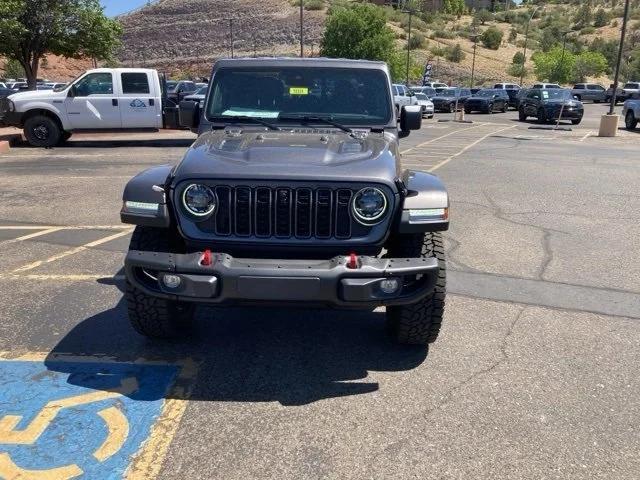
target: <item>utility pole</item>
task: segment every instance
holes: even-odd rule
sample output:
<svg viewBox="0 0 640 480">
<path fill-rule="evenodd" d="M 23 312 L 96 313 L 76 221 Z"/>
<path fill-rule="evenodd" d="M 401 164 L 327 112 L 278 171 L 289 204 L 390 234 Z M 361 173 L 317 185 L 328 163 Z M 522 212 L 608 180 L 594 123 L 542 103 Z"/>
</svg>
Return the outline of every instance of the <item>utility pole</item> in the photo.
<svg viewBox="0 0 640 480">
<path fill-rule="evenodd" d="M 406 72 L 406 85 L 409 86 L 410 64 L 410 57 L 411 47 L 410 45 L 411 41 L 412 17 L 415 11 L 410 4 L 408 9 L 403 11 L 404 13 L 408 13 L 409 15 L 408 33 L 407 46 Z"/>
<path fill-rule="evenodd" d="M 304 56 L 304 30 L 303 32 L 304 24 L 304 0 L 299 0 L 300 4 L 300 57 L 303 58 Z"/>
<path fill-rule="evenodd" d="M 558 75 L 561 66 L 562 64 L 563 66 L 566 48 L 567 35 L 571 32 L 566 31 L 562 33 L 563 35 L 563 45 L 561 57 L 560 61 L 556 66 L 554 73 L 554 77 Z M 551 79 L 550 79 L 550 81 L 555 81 Z M 556 83 L 560 83 L 559 81 Z"/>
<path fill-rule="evenodd" d="M 524 53 L 523 51 L 524 58 L 521 71 L 520 82 L 521 87 L 522 85 L 524 76 L 526 61 L 527 46 L 529 30 L 530 23 L 532 20 L 535 14 L 540 7 L 535 7 L 527 23 L 526 28 L 524 46 Z"/>
<path fill-rule="evenodd" d="M 617 98 L 617 91 L 619 82 L 620 68 L 621 64 L 628 21 L 630 4 L 630 0 L 626 0 L 625 3 L 623 21 L 621 33 L 621 37 L 618 52 L 612 93 L 611 97 L 611 101 L 609 111 L 609 115 L 613 115 Z"/>
<path fill-rule="evenodd" d="M 234 46 L 233 29 L 234 25 L 233 24 L 233 18 L 229 19 L 230 25 L 230 42 L 231 58 L 234 58 Z"/>
<path fill-rule="evenodd" d="M 474 88 L 475 70 L 476 53 L 477 47 L 477 40 L 479 36 L 476 32 L 472 35 L 472 39 L 474 43 L 473 46 L 473 55 L 472 66 L 471 79 L 471 83 L 470 88 Z"/>
</svg>

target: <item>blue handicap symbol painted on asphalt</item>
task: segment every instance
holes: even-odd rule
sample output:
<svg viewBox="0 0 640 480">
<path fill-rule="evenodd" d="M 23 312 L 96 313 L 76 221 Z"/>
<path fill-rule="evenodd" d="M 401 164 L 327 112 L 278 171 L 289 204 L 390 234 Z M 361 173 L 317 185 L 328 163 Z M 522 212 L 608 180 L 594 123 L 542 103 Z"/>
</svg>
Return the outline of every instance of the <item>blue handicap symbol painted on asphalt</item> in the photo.
<svg viewBox="0 0 640 480">
<path fill-rule="evenodd" d="M 173 365 L 127 364 L 61 360 L 44 362 L 30 361 L 0 361 L 0 478 L 56 478 L 117 479 L 122 478 L 134 456 L 149 437 L 153 426 L 161 414 L 165 397 L 178 375 L 180 367 Z"/>
</svg>

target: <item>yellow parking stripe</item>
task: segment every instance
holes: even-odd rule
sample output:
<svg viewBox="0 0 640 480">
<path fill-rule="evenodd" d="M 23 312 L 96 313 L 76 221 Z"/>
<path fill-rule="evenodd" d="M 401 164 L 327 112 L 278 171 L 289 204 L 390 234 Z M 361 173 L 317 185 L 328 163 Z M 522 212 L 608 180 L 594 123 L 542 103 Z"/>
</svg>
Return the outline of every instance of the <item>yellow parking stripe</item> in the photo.
<svg viewBox="0 0 640 480">
<path fill-rule="evenodd" d="M 93 455 L 98 461 L 103 462 L 118 452 L 124 444 L 129 434 L 129 422 L 123 413 L 117 408 L 113 406 L 97 412 L 104 421 L 108 429 L 107 437 L 100 447 L 95 451 Z"/>
<path fill-rule="evenodd" d="M 62 230 L 62 227 L 53 227 L 55 228 L 50 228 L 40 231 L 25 235 L 12 239 L 0 242 L 0 245 L 6 245 L 23 241 L 35 238 Z"/>
</svg>

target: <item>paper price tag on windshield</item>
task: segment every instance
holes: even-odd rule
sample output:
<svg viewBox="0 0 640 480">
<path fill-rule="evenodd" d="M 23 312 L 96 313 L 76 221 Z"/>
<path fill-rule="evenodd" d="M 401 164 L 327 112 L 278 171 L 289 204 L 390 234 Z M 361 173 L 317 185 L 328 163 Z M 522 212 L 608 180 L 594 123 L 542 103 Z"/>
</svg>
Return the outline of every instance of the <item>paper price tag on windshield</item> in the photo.
<svg viewBox="0 0 640 480">
<path fill-rule="evenodd" d="M 289 94 L 292 95 L 308 95 L 310 90 L 306 87 L 290 87 L 289 90 Z"/>
</svg>

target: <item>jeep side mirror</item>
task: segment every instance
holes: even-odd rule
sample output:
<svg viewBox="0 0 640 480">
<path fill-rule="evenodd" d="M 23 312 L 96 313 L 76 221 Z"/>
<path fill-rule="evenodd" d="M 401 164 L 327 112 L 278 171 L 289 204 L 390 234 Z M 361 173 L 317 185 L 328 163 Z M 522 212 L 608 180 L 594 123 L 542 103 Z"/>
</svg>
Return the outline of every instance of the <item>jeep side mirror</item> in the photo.
<svg viewBox="0 0 640 480">
<path fill-rule="evenodd" d="M 422 120 L 422 111 L 420 106 L 416 105 L 417 106 L 406 106 L 402 107 L 401 111 L 400 120 L 400 129 L 405 132 L 408 132 L 414 130 L 418 130 L 421 128 Z"/>
<path fill-rule="evenodd" d="M 180 126 L 185 127 L 191 129 L 196 129 L 199 127 L 200 119 L 200 107 L 199 102 L 188 101 L 181 101 L 179 105 L 179 122 Z"/>
</svg>

